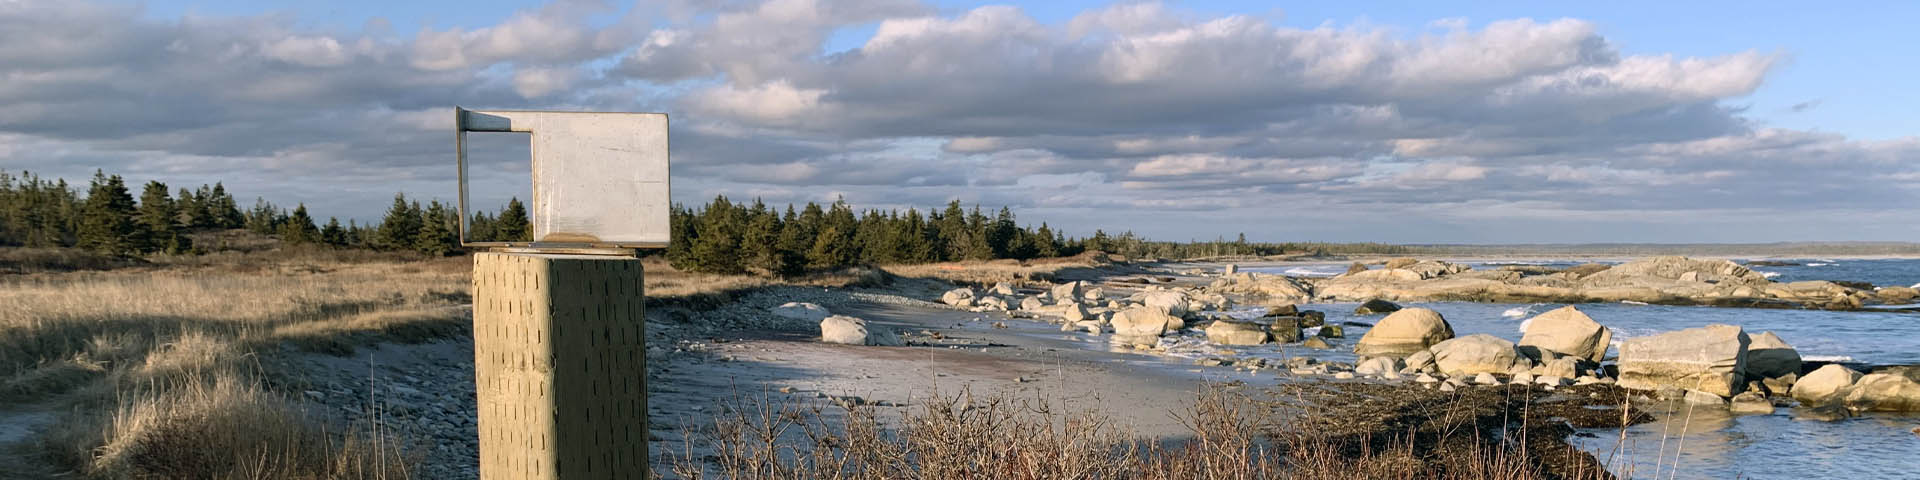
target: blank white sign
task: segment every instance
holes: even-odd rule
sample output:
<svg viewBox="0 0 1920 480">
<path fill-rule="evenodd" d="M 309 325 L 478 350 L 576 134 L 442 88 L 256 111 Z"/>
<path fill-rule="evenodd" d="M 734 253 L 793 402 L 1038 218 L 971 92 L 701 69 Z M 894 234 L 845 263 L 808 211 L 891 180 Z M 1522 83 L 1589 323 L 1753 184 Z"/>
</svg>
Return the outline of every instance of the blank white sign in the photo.
<svg viewBox="0 0 1920 480">
<path fill-rule="evenodd" d="M 669 142 L 667 114 L 655 113 L 565 112 L 525 111 L 479 111 L 456 109 L 461 157 L 461 200 L 464 217 L 466 200 L 464 146 L 466 132 L 530 132 L 533 178 L 532 218 L 534 243 L 539 244 L 613 246 L 636 248 L 662 248 L 669 242 Z"/>
</svg>

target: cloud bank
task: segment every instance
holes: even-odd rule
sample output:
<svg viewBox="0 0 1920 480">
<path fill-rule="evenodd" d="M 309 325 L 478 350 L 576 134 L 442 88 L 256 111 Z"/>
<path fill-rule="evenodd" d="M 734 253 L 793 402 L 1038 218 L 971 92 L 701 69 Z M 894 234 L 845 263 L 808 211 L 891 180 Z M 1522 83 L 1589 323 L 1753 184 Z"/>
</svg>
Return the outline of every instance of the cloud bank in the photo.
<svg viewBox="0 0 1920 480">
<path fill-rule="evenodd" d="M 1705 57 L 1624 54 L 1590 23 L 1574 19 L 1443 22 L 1413 30 L 1367 25 L 1294 28 L 1253 16 L 1206 17 L 1151 3 L 1113 5 L 1047 24 L 1010 5 L 948 11 L 905 0 L 771 0 L 758 2 L 645 2 L 630 6 L 568 0 L 521 11 L 494 26 L 394 32 L 377 18 L 354 32 L 307 28 L 290 15 L 150 19 L 137 7 L 81 1 L 0 3 L 0 168 L 83 179 L 94 167 L 177 183 L 225 180 L 241 194 L 308 203 L 324 215 L 371 217 L 397 192 L 452 198 L 450 106 L 662 111 L 673 114 L 676 199 L 694 204 L 721 193 L 779 203 L 844 197 L 863 207 L 928 206 L 951 201 L 1006 206 L 1077 233 L 1127 229 L 1169 240 L 1226 237 L 1414 242 L 1733 241 L 1909 239 L 1920 233 L 1920 138 L 1864 142 L 1833 133 L 1772 128 L 1748 116 L 1739 103 L 1787 59 L 1783 53 L 1748 51 Z M 507 190 L 507 176 L 475 187 Z M 488 172 L 519 168 L 504 160 Z M 844 34 L 871 31 L 850 44 Z"/>
</svg>

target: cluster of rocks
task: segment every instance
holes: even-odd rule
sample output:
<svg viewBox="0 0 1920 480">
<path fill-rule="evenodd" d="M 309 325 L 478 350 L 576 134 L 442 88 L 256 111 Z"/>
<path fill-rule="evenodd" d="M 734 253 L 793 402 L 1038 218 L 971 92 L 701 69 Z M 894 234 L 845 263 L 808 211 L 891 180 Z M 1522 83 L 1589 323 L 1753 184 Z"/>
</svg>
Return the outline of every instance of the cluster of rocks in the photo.
<svg viewBox="0 0 1920 480">
<path fill-rule="evenodd" d="M 1233 284 L 1246 286 L 1240 288 L 1327 301 L 1358 301 L 1375 298 L 1403 301 L 1440 301 L 1444 300 L 1571 303 L 1628 301 L 1646 303 L 1851 310 L 1870 304 L 1903 304 L 1920 297 L 1920 291 L 1904 286 L 1876 287 L 1848 282 L 1810 281 L 1780 283 L 1730 260 L 1707 260 L 1673 256 L 1649 258 L 1617 265 L 1586 264 L 1564 269 L 1553 269 L 1534 266 L 1507 266 L 1489 270 L 1475 270 L 1467 266 L 1434 260 L 1394 259 L 1373 270 L 1357 264 L 1346 273 L 1326 279 L 1293 279 L 1289 281 L 1299 292 L 1267 277 L 1280 276 L 1243 273 L 1229 278 Z"/>
<path fill-rule="evenodd" d="M 1920 369 L 1899 369 L 1865 375 L 1838 364 L 1803 373 L 1803 360 L 1793 348 L 1770 331 L 1750 336 L 1737 326 L 1719 324 L 1624 340 L 1613 363 L 1603 364 L 1613 333 L 1571 305 L 1538 315 L 1526 322 L 1522 339 L 1517 344 L 1485 333 L 1457 337 L 1440 313 L 1424 308 L 1401 309 L 1378 322 L 1354 347 L 1360 358 L 1355 374 L 1390 379 L 1407 377 L 1442 388 L 1471 385 L 1538 384 L 1552 387 L 1570 384 L 1616 383 L 1623 388 L 1655 392 L 1660 398 L 1730 408 L 1735 413 L 1772 413 L 1775 407 L 1799 404 L 1802 417 L 1833 420 L 1860 411 L 1920 411 Z"/>
<path fill-rule="evenodd" d="M 1152 349 L 1161 335 L 1189 327 L 1189 319 L 1207 319 L 1205 312 L 1219 312 L 1231 307 L 1234 303 L 1224 295 L 1195 288 L 1151 285 L 1124 297 L 1110 296 L 1106 290 L 1083 281 L 1073 281 L 1032 289 L 1018 289 L 1005 282 L 986 289 L 963 287 L 943 292 L 939 302 L 952 307 L 978 312 L 1004 312 L 1014 316 L 1048 320 L 1060 325 L 1061 331 L 1084 331 L 1094 334 L 1112 333 L 1117 342 Z M 895 346 L 903 344 L 895 333 L 855 317 L 834 314 L 814 303 L 791 302 L 769 309 L 775 316 L 800 321 L 818 323 L 822 341 L 842 344 Z"/>
</svg>

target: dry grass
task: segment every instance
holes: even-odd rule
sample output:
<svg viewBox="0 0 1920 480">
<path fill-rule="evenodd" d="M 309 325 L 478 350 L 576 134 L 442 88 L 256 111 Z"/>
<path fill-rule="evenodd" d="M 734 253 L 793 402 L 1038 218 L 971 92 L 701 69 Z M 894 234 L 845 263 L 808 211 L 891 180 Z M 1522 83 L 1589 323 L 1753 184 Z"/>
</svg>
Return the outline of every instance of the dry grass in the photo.
<svg viewBox="0 0 1920 480">
<path fill-rule="evenodd" d="M 1009 260 L 948 262 L 916 265 L 891 265 L 882 267 L 887 273 L 902 277 L 944 280 L 955 284 L 988 285 L 1005 282 L 1017 285 L 1036 282 L 1049 282 L 1057 280 L 1074 280 L 1068 272 L 1103 267 L 1110 264 L 1105 254 L 1091 253 L 1072 257 L 1037 259 L 1025 261 Z"/>
<path fill-rule="evenodd" d="M 715 304 L 728 301 L 759 288 L 775 286 L 806 286 L 832 288 L 879 285 L 891 281 L 884 271 L 859 266 L 824 272 L 815 272 L 796 277 L 784 278 L 749 275 L 727 275 L 682 271 L 673 267 L 661 256 L 642 257 L 645 280 L 645 291 L 649 306 L 663 303 L 682 304 Z"/>
<path fill-rule="evenodd" d="M 1202 392 L 1178 417 L 1192 434 L 1176 441 L 1145 440 L 1132 436 L 1097 412 L 1055 412 L 1043 401 L 1014 401 L 1006 397 L 979 399 L 965 394 L 924 403 L 902 417 L 897 428 L 888 428 L 873 406 L 836 404 L 833 411 L 803 407 L 784 396 L 732 401 L 698 431 L 686 431 L 687 449 L 667 454 L 661 468 L 677 478 L 779 479 L 804 478 L 859 480 L 905 478 L 932 479 L 1403 479 L 1408 478 L 1508 480 L 1613 478 L 1606 471 L 1567 472 L 1544 468 L 1523 443 L 1474 430 L 1456 430 L 1422 440 L 1413 432 L 1376 442 L 1319 433 L 1307 427 L 1329 419 L 1298 411 L 1287 415 L 1265 414 L 1267 404 L 1235 393 L 1216 390 Z M 1436 452 L 1430 448 L 1434 443 L 1464 445 L 1463 449 Z M 696 459 L 694 444 L 713 453 Z"/>
<path fill-rule="evenodd" d="M 161 258 L 151 265 L 121 270 L 0 276 L 0 354 L 0 402 L 53 404 L 70 413 L 42 438 L 40 452 L 57 468 L 96 478 L 406 478 L 413 459 L 389 439 L 375 443 L 377 424 L 346 429 L 310 419 L 302 408 L 263 386 L 274 383 L 258 365 L 257 355 L 286 347 L 338 354 L 350 353 L 354 346 L 380 341 L 416 341 L 458 335 L 467 328 L 461 305 L 468 302 L 468 259 L 398 262 L 373 257 L 325 258 L 323 251 L 235 252 L 191 260 Z"/>
</svg>

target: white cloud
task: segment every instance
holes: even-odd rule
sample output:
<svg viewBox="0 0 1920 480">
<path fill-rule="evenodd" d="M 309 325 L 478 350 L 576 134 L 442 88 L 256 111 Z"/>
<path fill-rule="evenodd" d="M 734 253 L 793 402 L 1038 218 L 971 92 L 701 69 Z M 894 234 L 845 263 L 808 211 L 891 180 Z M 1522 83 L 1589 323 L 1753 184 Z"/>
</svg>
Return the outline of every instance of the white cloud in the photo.
<svg viewBox="0 0 1920 480">
<path fill-rule="evenodd" d="M 343 215 L 378 210 L 393 190 L 447 192 L 448 106 L 666 111 L 674 115 L 677 199 L 759 195 L 772 202 L 826 200 L 840 192 L 859 205 L 1009 204 L 1069 229 L 1133 228 L 1165 238 L 1210 237 L 1226 229 L 1402 241 L 1473 240 L 1468 222 L 1533 236 L 1510 241 L 1561 239 L 1525 222 L 1607 222 L 1609 229 L 1558 228 L 1553 231 L 1631 235 L 1685 228 L 1698 238 L 1787 239 L 1801 232 L 1847 232 L 1837 214 L 1899 220 L 1905 235 L 1920 235 L 1920 214 L 1911 213 L 1920 138 L 1864 142 L 1833 133 L 1767 128 L 1734 105 L 1762 87 L 1786 54 L 1743 50 L 1699 57 L 1621 52 L 1597 24 L 1577 19 L 1442 20 L 1413 33 L 1364 23 L 1297 29 L 1256 16 L 1199 14 L 1156 3 L 1124 3 L 1088 10 L 1059 23 L 1043 22 L 1014 6 L 953 11 L 910 0 L 660 1 L 624 9 L 593 1 L 562 1 L 516 12 L 495 25 L 425 28 L 409 33 L 318 31 L 289 16 L 151 18 L 136 6 L 86 2 L 0 2 L 0 165 L 84 178 L 94 167 L 179 181 L 253 182 Z M 829 38 L 870 27 L 873 37 L 846 51 L 828 51 Z M 1426 226 L 1455 237 L 1405 239 L 1406 226 Z M 1719 214 L 1728 220 L 1676 221 Z"/>
</svg>

